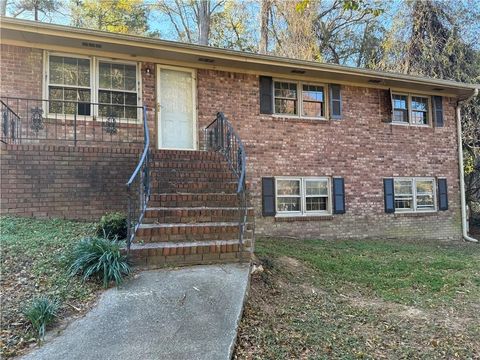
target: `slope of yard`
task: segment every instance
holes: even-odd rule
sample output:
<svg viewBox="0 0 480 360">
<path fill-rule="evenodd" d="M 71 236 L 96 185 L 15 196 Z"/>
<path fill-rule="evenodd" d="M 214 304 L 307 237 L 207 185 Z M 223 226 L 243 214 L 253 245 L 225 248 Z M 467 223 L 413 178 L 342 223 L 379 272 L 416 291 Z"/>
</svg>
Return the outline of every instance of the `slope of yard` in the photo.
<svg viewBox="0 0 480 360">
<path fill-rule="evenodd" d="M 93 224 L 59 220 L 39 220 L 23 218 L 3 217 L 0 221 L 1 275 L 0 284 L 1 290 L 0 357 L 8 357 L 16 355 L 29 346 L 35 343 L 32 331 L 21 311 L 31 298 L 37 295 L 44 294 L 60 299 L 62 305 L 60 311 L 59 318 L 83 314 L 95 298 L 96 285 L 89 283 L 82 283 L 79 278 L 71 278 L 67 276 L 68 261 L 66 255 L 75 242 L 84 236 L 92 234 L 94 229 Z"/>
<path fill-rule="evenodd" d="M 240 328 L 235 359 L 480 359 L 480 245 L 460 243 L 377 241 L 300 241 L 273 239 L 259 239 L 256 244 L 256 253 L 266 271 L 252 276 L 251 289 Z"/>
</svg>

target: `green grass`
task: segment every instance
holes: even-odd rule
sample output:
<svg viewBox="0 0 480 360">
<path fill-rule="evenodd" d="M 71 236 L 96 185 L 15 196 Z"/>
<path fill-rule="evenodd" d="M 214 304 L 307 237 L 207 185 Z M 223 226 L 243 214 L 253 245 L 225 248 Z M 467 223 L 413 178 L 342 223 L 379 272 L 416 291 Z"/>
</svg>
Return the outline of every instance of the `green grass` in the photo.
<svg viewBox="0 0 480 360">
<path fill-rule="evenodd" d="M 234 359 L 276 360 L 285 359 L 477 359 L 480 353 L 480 245 L 462 243 L 379 241 L 341 241 L 256 239 L 256 253 L 265 271 L 252 276 L 250 289 L 238 335 Z"/>
<path fill-rule="evenodd" d="M 1 282 L 2 290 L 9 294 L 2 302 L 1 340 L 3 355 L 10 356 L 28 345 L 27 343 L 32 334 L 22 310 L 33 298 L 42 295 L 59 300 L 62 305 L 59 311 L 60 315 L 67 315 L 84 310 L 85 304 L 94 299 L 98 284 L 84 283 L 77 277 L 73 278 L 68 276 L 68 268 L 71 261 L 69 257 L 75 244 L 82 238 L 95 233 L 95 224 L 61 220 L 41 220 L 28 218 L 2 217 L 0 223 L 1 271 L 2 275 Z"/>
<path fill-rule="evenodd" d="M 256 252 L 259 257 L 271 256 L 269 257 L 287 256 L 303 261 L 319 273 L 322 284 L 337 288 L 347 284 L 354 285 L 360 290 L 366 292 L 370 291 L 385 300 L 410 305 L 432 305 L 452 300 L 459 294 L 480 295 L 480 246 L 452 246 L 429 242 L 425 243 L 410 243 L 390 241 L 329 241 L 313 240 L 299 241 L 272 239 L 262 239 L 256 242 Z"/>
</svg>

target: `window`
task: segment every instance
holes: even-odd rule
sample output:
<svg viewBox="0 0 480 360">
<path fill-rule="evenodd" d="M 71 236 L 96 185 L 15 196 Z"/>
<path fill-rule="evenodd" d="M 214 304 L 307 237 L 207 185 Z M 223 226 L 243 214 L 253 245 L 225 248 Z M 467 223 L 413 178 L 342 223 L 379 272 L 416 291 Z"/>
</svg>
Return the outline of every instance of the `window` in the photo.
<svg viewBox="0 0 480 360">
<path fill-rule="evenodd" d="M 428 125 L 430 116 L 430 101 L 428 97 L 416 95 L 400 94 L 392 94 L 392 103 L 393 113 L 392 122 L 399 124 L 424 125 Z"/>
<path fill-rule="evenodd" d="M 117 118 L 124 119 L 137 119 L 141 117 L 137 107 L 139 96 L 139 84 L 138 65 L 134 63 L 111 61 L 103 59 L 92 58 L 71 55 L 53 54 L 47 53 L 48 61 L 45 89 L 45 93 L 48 100 L 48 113 L 55 114 L 97 115 L 104 118 L 112 115 Z"/>
<path fill-rule="evenodd" d="M 274 81 L 274 114 L 296 116 L 308 118 L 325 118 L 326 109 L 325 105 L 326 101 L 325 96 L 324 86 L 312 84 L 308 84 L 299 82 L 292 82 Z"/>
<path fill-rule="evenodd" d="M 122 118 L 137 118 L 137 68 L 135 64 L 128 64 L 99 61 L 98 71 L 99 75 L 98 95 L 99 109 L 99 115 L 104 116 L 113 115 Z"/>
<path fill-rule="evenodd" d="M 282 215 L 288 214 L 293 215 L 330 214 L 330 182 L 328 178 L 276 178 L 276 200 L 277 214 Z"/>
<path fill-rule="evenodd" d="M 408 123 L 408 97 L 403 95 L 395 95 L 397 94 L 393 95 L 393 121 L 395 122 L 404 123 Z"/>
<path fill-rule="evenodd" d="M 49 102 L 49 113 L 75 114 L 82 115 L 90 115 L 91 90 L 90 59 L 61 56 L 50 56 L 48 64 L 48 98 L 51 100 L 62 100 L 57 102 L 53 101 Z"/>
<path fill-rule="evenodd" d="M 324 108 L 324 91 L 322 86 L 312 85 L 305 85 L 304 83 L 302 90 L 302 115 L 308 117 L 325 117 Z"/>
<path fill-rule="evenodd" d="M 275 89 L 274 93 L 275 99 L 275 113 L 280 114 L 284 114 L 297 115 L 297 83 L 275 82 Z"/>
<path fill-rule="evenodd" d="M 429 211 L 436 210 L 435 205 L 435 180 L 432 178 L 394 178 L 395 208 L 396 211 Z"/>
<path fill-rule="evenodd" d="M 412 96 L 411 100 L 412 108 L 412 117 L 411 122 L 412 124 L 421 125 L 427 125 L 428 121 L 428 98 L 415 96 Z"/>
</svg>

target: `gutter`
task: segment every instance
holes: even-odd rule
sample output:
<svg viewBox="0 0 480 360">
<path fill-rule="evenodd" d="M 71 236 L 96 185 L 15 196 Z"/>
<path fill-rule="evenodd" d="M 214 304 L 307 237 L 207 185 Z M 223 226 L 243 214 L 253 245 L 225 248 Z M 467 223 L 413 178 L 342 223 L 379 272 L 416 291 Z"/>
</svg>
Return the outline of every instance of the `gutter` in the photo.
<svg viewBox="0 0 480 360">
<path fill-rule="evenodd" d="M 476 243 L 480 242 L 477 239 L 473 238 L 468 235 L 467 223 L 466 202 L 465 190 L 464 171 L 464 166 L 463 164 L 464 160 L 463 155 L 462 136 L 461 113 L 461 105 L 466 102 L 477 96 L 479 92 L 479 88 L 476 88 L 471 95 L 467 98 L 463 100 L 459 100 L 456 107 L 457 123 L 458 152 L 459 160 L 460 186 L 461 206 L 462 228 L 462 234 L 464 241 L 472 242 Z"/>
</svg>

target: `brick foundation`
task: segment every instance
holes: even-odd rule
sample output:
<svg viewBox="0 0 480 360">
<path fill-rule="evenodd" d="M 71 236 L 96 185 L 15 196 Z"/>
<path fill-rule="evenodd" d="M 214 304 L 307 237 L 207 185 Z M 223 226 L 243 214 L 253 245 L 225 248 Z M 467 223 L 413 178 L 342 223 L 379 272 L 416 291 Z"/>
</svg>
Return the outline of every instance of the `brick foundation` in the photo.
<svg viewBox="0 0 480 360">
<path fill-rule="evenodd" d="M 140 149 L 124 149 L 35 145 L 2 145 L 0 150 L 1 180 L 0 188 L 1 192 L 1 214 L 40 217 L 54 217 L 71 219 L 98 220 L 106 211 L 126 211 L 127 202 L 125 185 L 137 163 Z"/>
</svg>

